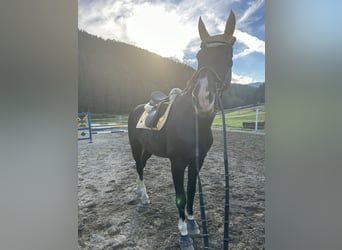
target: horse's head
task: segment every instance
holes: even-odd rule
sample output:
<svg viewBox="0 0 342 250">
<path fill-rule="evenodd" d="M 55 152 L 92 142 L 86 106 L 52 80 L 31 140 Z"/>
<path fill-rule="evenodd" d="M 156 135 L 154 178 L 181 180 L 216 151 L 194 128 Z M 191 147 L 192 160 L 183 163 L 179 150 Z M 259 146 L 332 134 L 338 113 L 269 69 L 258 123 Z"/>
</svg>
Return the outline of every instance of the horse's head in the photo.
<svg viewBox="0 0 342 250">
<path fill-rule="evenodd" d="M 233 52 L 233 45 L 236 39 L 233 35 L 235 28 L 235 14 L 231 11 L 226 23 L 225 32 L 222 34 L 210 36 L 201 18 L 199 20 L 199 33 L 201 40 L 201 50 L 197 53 L 198 67 L 193 84 L 192 97 L 193 95 L 193 104 L 197 114 L 201 116 L 205 116 L 209 114 L 213 114 L 215 111 L 215 101 L 217 96 L 221 96 L 224 90 L 229 87 L 231 80 L 231 72 Z"/>
</svg>

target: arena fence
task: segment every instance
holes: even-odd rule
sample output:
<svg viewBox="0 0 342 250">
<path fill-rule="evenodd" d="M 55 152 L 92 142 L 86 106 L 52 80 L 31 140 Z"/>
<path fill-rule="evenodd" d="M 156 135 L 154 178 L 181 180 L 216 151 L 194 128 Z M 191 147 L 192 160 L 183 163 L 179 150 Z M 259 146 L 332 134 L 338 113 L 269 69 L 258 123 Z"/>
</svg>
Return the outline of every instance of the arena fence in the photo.
<svg viewBox="0 0 342 250">
<path fill-rule="evenodd" d="M 255 132 L 259 131 L 264 133 L 265 125 L 265 117 L 266 113 L 265 110 L 264 105 L 253 106 L 250 105 L 248 106 L 239 107 L 231 109 L 225 109 L 225 118 L 226 118 L 225 122 L 226 126 L 232 129 L 236 129 L 244 131 L 249 131 L 254 130 Z M 222 127 L 222 118 L 218 113 L 213 122 L 213 127 Z"/>
<path fill-rule="evenodd" d="M 92 135 L 97 134 L 119 133 L 127 132 L 127 121 L 126 123 L 116 122 L 107 122 L 106 123 L 107 119 L 93 119 L 91 118 L 91 114 L 88 112 L 80 112 L 82 113 L 78 113 L 78 140 L 90 140 L 91 143 L 92 141 Z M 93 121 L 100 122 L 98 123 L 93 123 Z"/>
<path fill-rule="evenodd" d="M 114 133 L 118 133 L 127 132 L 127 126 L 123 125 L 108 124 L 106 125 L 96 124 L 92 124 L 92 134 L 101 134 Z"/>
</svg>

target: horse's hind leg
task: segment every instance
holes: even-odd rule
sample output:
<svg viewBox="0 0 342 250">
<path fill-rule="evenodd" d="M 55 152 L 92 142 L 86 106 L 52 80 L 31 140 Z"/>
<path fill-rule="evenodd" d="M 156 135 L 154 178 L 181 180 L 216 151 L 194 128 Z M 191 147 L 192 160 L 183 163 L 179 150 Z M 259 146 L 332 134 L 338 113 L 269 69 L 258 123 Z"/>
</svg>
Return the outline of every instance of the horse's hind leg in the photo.
<svg viewBox="0 0 342 250">
<path fill-rule="evenodd" d="M 150 201 L 146 191 L 146 188 L 144 183 L 143 174 L 143 170 L 146 164 L 147 160 L 151 157 L 151 153 L 148 152 L 144 150 L 140 144 L 134 144 L 136 145 L 132 145 L 132 151 L 136 164 L 136 169 L 138 174 L 137 183 L 137 190 L 138 194 L 140 197 L 143 204 L 147 204 L 151 202 Z"/>
</svg>

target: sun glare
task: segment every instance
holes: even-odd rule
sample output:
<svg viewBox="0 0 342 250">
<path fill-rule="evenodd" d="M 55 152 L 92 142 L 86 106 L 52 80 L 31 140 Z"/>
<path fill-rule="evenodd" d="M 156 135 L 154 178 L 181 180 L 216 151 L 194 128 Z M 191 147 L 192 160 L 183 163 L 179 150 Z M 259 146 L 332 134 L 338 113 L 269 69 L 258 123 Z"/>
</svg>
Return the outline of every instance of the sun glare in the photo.
<svg viewBox="0 0 342 250">
<path fill-rule="evenodd" d="M 188 23 L 186 24 L 182 23 L 179 16 L 173 11 L 168 11 L 162 6 L 153 6 L 147 3 L 135 7 L 134 14 L 126 21 L 127 29 L 129 30 L 130 38 L 137 46 L 141 47 L 165 57 L 173 57 L 182 60 L 184 55 L 183 51 L 187 45 L 189 38 L 193 37 L 196 31 L 196 27 Z"/>
</svg>

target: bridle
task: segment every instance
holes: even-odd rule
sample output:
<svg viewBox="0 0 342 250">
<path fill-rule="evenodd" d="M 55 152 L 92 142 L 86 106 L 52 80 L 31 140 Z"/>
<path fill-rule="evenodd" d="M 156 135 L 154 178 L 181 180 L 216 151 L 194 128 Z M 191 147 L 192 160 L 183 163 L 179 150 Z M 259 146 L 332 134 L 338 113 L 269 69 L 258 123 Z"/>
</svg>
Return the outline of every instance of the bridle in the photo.
<svg viewBox="0 0 342 250">
<path fill-rule="evenodd" d="M 225 75 L 224 79 L 221 79 L 217 72 L 211 67 L 207 66 L 201 66 L 195 73 L 190 80 L 188 86 L 184 89 L 185 91 L 189 88 L 194 88 L 197 83 L 199 79 L 199 78 L 204 71 L 211 73 L 214 78 L 216 85 L 216 91 L 215 95 L 218 96 L 222 96 L 223 91 L 229 87 L 231 79 L 231 70 L 228 70 Z M 211 48 L 221 46 L 228 46 L 226 45 L 232 46 L 234 45 L 236 38 L 232 36 L 227 42 L 220 41 L 216 41 L 202 42 L 201 45 L 201 49 Z"/>
<path fill-rule="evenodd" d="M 194 89 L 195 89 L 197 84 L 199 84 L 199 79 L 203 72 L 208 72 L 205 74 L 210 74 L 214 77 L 213 81 L 215 82 L 215 106 L 213 112 L 216 113 L 217 101 L 218 99 L 222 97 L 223 92 L 229 87 L 231 79 L 231 70 L 228 70 L 226 74 L 225 75 L 224 79 L 221 79 L 217 72 L 211 67 L 207 66 L 203 66 L 197 70 L 189 82 L 189 84 L 185 90 L 186 91 L 191 90 L 192 100 L 194 106 L 196 111 L 196 107 L 195 103 L 197 103 L 197 97 L 194 93 Z"/>
<path fill-rule="evenodd" d="M 216 95 L 221 95 L 225 89 L 229 86 L 231 78 L 230 74 L 232 73 L 229 71 L 227 71 L 227 72 L 224 79 L 222 80 L 216 71 L 212 68 L 207 66 L 202 66 L 197 72 L 200 76 L 203 71 L 207 71 L 211 73 L 214 76 L 216 85 Z"/>
<path fill-rule="evenodd" d="M 221 95 L 224 90 L 230 85 L 231 77 L 231 71 L 228 70 L 226 74 L 224 79 L 221 79 L 215 70 L 210 67 L 206 66 L 204 66 L 199 69 L 200 72 L 204 69 L 205 69 L 211 72 L 214 76 L 216 80 L 216 82 L 217 94 Z M 222 46 L 228 46 L 232 47 L 237 39 L 233 36 L 227 41 L 214 41 L 216 40 L 210 41 L 203 41 L 201 44 L 201 49 L 205 49 L 210 48 Z"/>
</svg>

